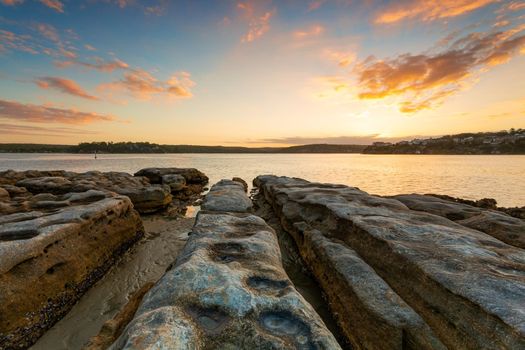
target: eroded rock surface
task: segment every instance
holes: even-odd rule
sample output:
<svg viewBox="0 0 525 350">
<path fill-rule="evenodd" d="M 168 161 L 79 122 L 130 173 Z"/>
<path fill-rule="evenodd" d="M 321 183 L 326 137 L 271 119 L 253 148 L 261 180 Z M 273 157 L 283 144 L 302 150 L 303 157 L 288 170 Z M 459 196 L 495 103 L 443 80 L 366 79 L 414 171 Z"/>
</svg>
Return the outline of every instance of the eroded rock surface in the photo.
<svg viewBox="0 0 525 350">
<path fill-rule="evenodd" d="M 339 185 L 312 183 L 299 179 L 271 176 L 259 176 L 254 182 L 267 202 L 271 204 L 284 227 L 294 238 L 301 253 L 330 299 L 332 308 L 355 348 L 380 349 L 426 349 L 447 347 L 453 349 L 519 349 L 525 347 L 525 250 L 510 245 L 482 232 L 463 226 L 443 217 L 412 210 L 398 200 L 372 196 L 358 189 Z"/>
<path fill-rule="evenodd" d="M 398 200 L 403 203 L 412 210 L 422 211 L 445 217 L 462 225 L 488 234 L 504 242 L 521 248 L 525 248 L 525 220 L 508 215 L 500 211 L 486 209 L 452 201 L 428 195 L 411 194 L 409 195 L 399 195 L 390 197 Z"/>
<path fill-rule="evenodd" d="M 143 235 L 142 223 L 129 198 L 108 192 L 90 190 L 85 192 L 60 195 L 44 194 L 26 197 L 24 211 L 0 216 L 0 348 L 27 348 L 46 330 L 64 315 L 90 286 L 98 280 L 120 255 Z"/>
<path fill-rule="evenodd" d="M 159 184 L 155 185 L 150 184 L 147 178 L 141 177 L 135 177 L 123 172 L 104 172 L 92 171 L 84 173 L 79 173 L 64 171 L 26 171 L 18 172 L 9 170 L 0 173 L 0 186 L 8 190 L 7 186 L 14 185 L 19 188 L 24 188 L 32 194 L 48 193 L 58 195 L 74 192 L 82 192 L 90 190 L 105 190 L 128 196 L 134 204 L 135 209 L 141 213 L 151 213 L 167 207 L 172 202 L 171 190 L 169 186 Z"/>
<path fill-rule="evenodd" d="M 182 201 L 190 201 L 196 198 L 204 189 L 209 180 L 207 176 L 197 169 L 193 168 L 146 168 L 140 170 L 136 173 L 134 175 L 138 177 L 145 177 L 153 184 L 161 184 L 166 183 L 167 179 L 176 175 L 182 176 L 186 182 L 184 186 L 177 185 L 180 189 L 175 191 L 172 187 L 172 193 L 175 198 Z"/>
<path fill-rule="evenodd" d="M 230 200 L 214 201 L 214 205 L 199 213 L 191 235 L 176 263 L 146 295 L 134 318 L 117 341 L 112 345 L 111 349 L 156 349 L 160 348 L 181 349 L 338 349 L 339 345 L 314 310 L 294 288 L 283 269 L 279 248 L 274 232 L 262 219 L 248 212 L 232 212 L 236 207 Z M 233 185 L 228 181 L 217 184 L 211 191 L 216 196 L 246 196 L 243 186 L 238 184 Z"/>
<path fill-rule="evenodd" d="M 203 210 L 220 211 L 243 212 L 249 211 L 253 205 L 252 201 L 246 195 L 243 184 L 237 181 L 229 180 L 222 180 L 215 184 L 206 196 L 201 206 Z"/>
</svg>

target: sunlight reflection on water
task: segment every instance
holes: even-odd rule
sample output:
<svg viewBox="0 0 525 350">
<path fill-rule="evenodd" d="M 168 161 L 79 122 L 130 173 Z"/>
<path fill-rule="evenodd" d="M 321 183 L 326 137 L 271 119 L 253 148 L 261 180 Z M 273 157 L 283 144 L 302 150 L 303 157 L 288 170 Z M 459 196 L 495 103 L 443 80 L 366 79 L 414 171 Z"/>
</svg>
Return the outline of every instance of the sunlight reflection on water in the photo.
<svg viewBox="0 0 525 350">
<path fill-rule="evenodd" d="M 485 197 L 495 198 L 501 206 L 525 206 L 525 156 L 488 155 L 478 156 L 446 155 L 373 155 L 351 154 L 153 154 L 132 154 L 128 155 L 108 154 L 99 154 L 95 161 L 93 155 L 63 154 L 0 154 L 0 170 L 61 169 L 82 172 L 91 170 L 135 172 L 144 167 L 194 167 L 206 173 L 210 178 L 211 185 L 222 178 L 238 176 L 250 183 L 255 176 L 262 174 L 271 174 L 301 177 L 313 181 L 339 183 L 358 187 L 372 194 L 387 195 L 406 193 L 438 193 L 470 199 L 477 199 Z"/>
</svg>

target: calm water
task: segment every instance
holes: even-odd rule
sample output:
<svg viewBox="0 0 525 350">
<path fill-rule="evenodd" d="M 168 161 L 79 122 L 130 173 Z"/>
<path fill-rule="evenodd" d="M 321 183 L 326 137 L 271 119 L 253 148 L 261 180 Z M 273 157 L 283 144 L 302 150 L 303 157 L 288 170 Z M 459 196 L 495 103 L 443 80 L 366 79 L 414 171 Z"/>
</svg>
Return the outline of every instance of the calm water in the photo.
<svg viewBox="0 0 525 350">
<path fill-rule="evenodd" d="M 256 176 L 262 174 L 271 174 L 301 177 L 313 181 L 339 183 L 355 186 L 372 194 L 387 195 L 406 193 L 440 193 L 470 199 L 477 199 L 485 197 L 495 198 L 501 206 L 525 206 L 525 156 L 395 155 L 329 154 L 177 154 L 145 155 L 141 154 L 123 155 L 112 154 L 101 155 L 95 160 L 92 155 L 62 154 L 0 154 L 0 170 L 13 169 L 17 170 L 40 169 L 62 169 L 81 172 L 90 170 L 135 172 L 144 167 L 194 167 L 206 173 L 212 184 L 222 178 L 241 177 L 249 183 Z"/>
</svg>

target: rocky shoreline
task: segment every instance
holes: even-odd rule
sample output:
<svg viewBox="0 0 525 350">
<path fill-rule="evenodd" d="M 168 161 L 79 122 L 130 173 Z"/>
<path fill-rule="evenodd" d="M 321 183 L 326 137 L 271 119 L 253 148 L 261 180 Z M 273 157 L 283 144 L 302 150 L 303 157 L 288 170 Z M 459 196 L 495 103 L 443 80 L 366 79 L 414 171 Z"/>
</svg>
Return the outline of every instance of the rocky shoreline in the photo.
<svg viewBox="0 0 525 350">
<path fill-rule="evenodd" d="M 101 332 L 86 345 L 86 349 L 341 349 L 525 349 L 525 222 L 517 211 L 507 213 L 488 200 L 472 202 L 445 196 L 408 194 L 386 197 L 372 196 L 354 187 L 309 182 L 301 179 L 266 175 L 254 179 L 254 194 L 248 197 L 243 179 L 220 180 L 205 196 L 187 242 L 158 282 L 142 285 L 121 312 L 103 325 Z M 196 169 L 150 168 L 131 174 L 119 173 L 48 171 L 0 171 L 0 349 L 26 349 L 68 312 L 78 300 L 145 233 L 141 216 L 158 212 L 174 220 L 206 190 L 207 176 Z M 305 288 L 295 274 L 301 269 L 312 278 Z"/>
</svg>

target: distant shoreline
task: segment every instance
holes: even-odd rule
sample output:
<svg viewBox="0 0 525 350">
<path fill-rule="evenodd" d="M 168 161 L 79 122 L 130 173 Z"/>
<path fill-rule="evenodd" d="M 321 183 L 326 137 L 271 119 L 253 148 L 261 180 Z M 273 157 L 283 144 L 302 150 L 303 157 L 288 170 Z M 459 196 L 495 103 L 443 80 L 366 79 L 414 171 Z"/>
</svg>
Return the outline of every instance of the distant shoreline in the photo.
<svg viewBox="0 0 525 350">
<path fill-rule="evenodd" d="M 401 141 L 396 143 L 384 142 L 375 142 L 371 145 L 347 144 L 311 144 L 282 147 L 248 147 L 226 146 L 181 145 L 164 145 L 147 142 L 86 142 L 74 145 L 31 144 L 23 143 L 0 143 L 0 153 L 56 153 L 79 154 L 201 154 L 403 154 L 466 155 L 525 155 L 525 129 L 511 129 L 497 132 L 467 133 L 424 139 L 416 139 L 409 141 Z"/>
</svg>

